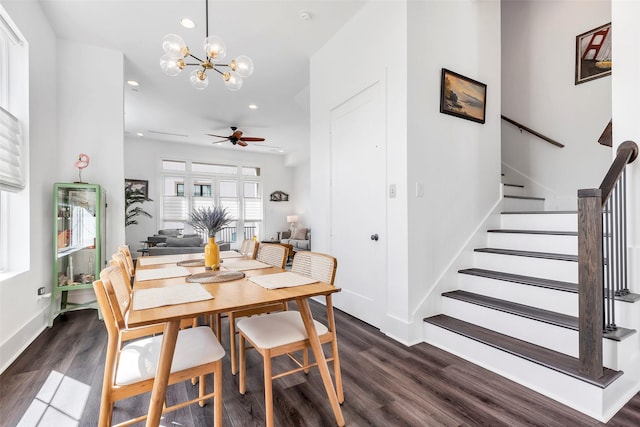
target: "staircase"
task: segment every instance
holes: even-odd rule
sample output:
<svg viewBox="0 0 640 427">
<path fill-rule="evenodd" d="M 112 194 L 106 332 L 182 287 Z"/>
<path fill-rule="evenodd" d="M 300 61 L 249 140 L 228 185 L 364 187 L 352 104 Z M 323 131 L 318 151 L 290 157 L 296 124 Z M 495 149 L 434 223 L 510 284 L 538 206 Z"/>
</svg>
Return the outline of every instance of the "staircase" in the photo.
<svg viewBox="0 0 640 427">
<path fill-rule="evenodd" d="M 425 341 L 493 371 L 602 421 L 606 421 L 636 393 L 638 335 L 634 330 L 621 328 L 603 338 L 605 375 L 595 380 L 580 373 L 578 369 L 578 242 L 576 211 L 544 211 L 544 199 L 527 195 L 525 186 L 516 184 L 503 184 L 504 194 L 500 229 L 487 230 L 487 247 L 474 249 L 474 266 L 458 271 L 458 290 L 442 293 L 442 313 L 424 319 Z M 614 302 L 621 319 L 634 320 L 634 298 Z M 624 371 L 633 372 L 625 377 Z"/>
</svg>

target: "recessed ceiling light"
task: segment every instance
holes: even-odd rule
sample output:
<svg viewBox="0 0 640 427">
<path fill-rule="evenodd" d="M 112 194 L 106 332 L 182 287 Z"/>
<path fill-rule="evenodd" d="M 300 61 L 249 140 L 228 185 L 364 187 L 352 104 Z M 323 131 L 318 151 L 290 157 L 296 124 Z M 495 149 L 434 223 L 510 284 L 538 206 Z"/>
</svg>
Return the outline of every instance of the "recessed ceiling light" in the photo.
<svg viewBox="0 0 640 427">
<path fill-rule="evenodd" d="M 184 28 L 191 29 L 195 28 L 195 22 L 189 18 L 181 18 L 179 22 Z"/>
<path fill-rule="evenodd" d="M 255 110 L 259 108 L 256 104 L 251 104 L 247 107 L 250 109 L 251 109 Z"/>
<path fill-rule="evenodd" d="M 136 135 L 140 137 L 142 137 L 145 135 L 143 133 L 139 132 L 137 132 Z"/>
<path fill-rule="evenodd" d="M 134 80 L 128 80 L 127 82 L 130 86 L 137 87 L 139 86 L 139 82 L 138 82 Z"/>
</svg>

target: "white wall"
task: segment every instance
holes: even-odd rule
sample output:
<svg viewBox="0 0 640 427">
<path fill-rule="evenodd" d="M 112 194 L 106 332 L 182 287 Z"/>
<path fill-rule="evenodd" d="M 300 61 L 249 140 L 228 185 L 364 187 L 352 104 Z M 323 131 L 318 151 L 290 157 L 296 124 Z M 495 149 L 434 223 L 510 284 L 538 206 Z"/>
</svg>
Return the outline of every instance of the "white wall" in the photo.
<svg viewBox="0 0 640 427">
<path fill-rule="evenodd" d="M 408 40 L 409 84 L 407 180 L 409 213 L 409 286 L 408 302 L 413 328 L 413 338 L 419 336 L 423 316 L 440 312 L 440 292 L 455 286 L 457 278 L 446 273 L 452 270 L 450 264 L 464 248 L 469 238 L 484 221 L 499 200 L 500 164 L 501 61 L 500 48 L 500 1 L 411 1 L 408 10 L 409 36 Z M 486 122 L 482 124 L 439 113 L 439 107 L 442 67 L 487 84 Z M 417 183 L 424 184 L 424 197 L 417 197 L 415 188 Z"/>
<path fill-rule="evenodd" d="M 59 172 L 58 179 L 63 182 L 73 182 L 78 180 L 78 170 L 72 166 L 81 152 L 90 156 L 90 165 L 82 171 L 82 181 L 101 185 L 107 193 L 106 252 L 105 256 L 107 260 L 125 240 L 124 227 L 124 198 L 117 196 L 124 194 L 124 160 L 123 149 L 124 130 L 123 53 L 113 50 L 59 39 L 57 64 L 58 68 L 58 104 Z"/>
<path fill-rule="evenodd" d="M 611 0 L 582 1 L 578 0 L 544 1 L 502 1 L 502 114 L 562 143 L 566 147 L 558 148 L 525 132 L 521 134 L 515 126 L 503 122 L 502 161 L 524 176 L 516 176 L 517 183 L 528 185 L 533 184 L 535 195 L 547 197 L 546 209 L 576 209 L 577 188 L 597 188 L 610 162 L 611 149 L 596 143 L 611 117 L 611 76 L 575 85 L 575 50 L 576 36 L 611 21 Z M 614 41 L 620 32 L 614 25 L 612 32 Z"/>
<path fill-rule="evenodd" d="M 153 219 L 137 216 L 139 224 L 126 227 L 126 240 L 134 256 L 144 240 L 149 236 L 156 234 L 159 227 L 160 195 L 162 189 L 157 185 L 161 182 L 160 169 L 160 161 L 163 157 L 178 160 L 196 160 L 205 162 L 260 167 L 263 186 L 263 198 L 265 210 L 264 234 L 258 238 L 276 237 L 278 231 L 286 230 L 290 227 L 286 220 L 286 216 L 295 212 L 297 195 L 292 167 L 284 166 L 284 156 L 251 152 L 241 148 L 221 149 L 191 144 L 178 144 L 144 138 L 127 138 L 125 144 L 125 177 L 129 179 L 149 180 L 149 197 L 154 201 L 144 203 L 143 208 L 153 215 Z M 289 195 L 289 202 L 271 202 L 268 195 L 277 190 L 283 191 Z M 122 189 L 117 196 L 120 200 L 124 200 L 124 190 Z M 124 211 L 124 204 L 120 209 Z"/>
<path fill-rule="evenodd" d="M 0 369 L 4 369 L 37 335 L 47 323 L 50 309 L 48 299 L 36 300 L 36 289 L 44 285 L 50 292 L 52 285 L 52 267 L 53 257 L 51 241 L 53 220 L 52 193 L 54 182 L 72 182 L 78 179 L 77 170 L 73 166 L 80 152 L 91 156 L 90 166 L 83 171 L 82 181 L 101 184 L 105 188 L 109 205 L 107 216 L 107 254 L 113 253 L 124 240 L 124 200 L 112 198 L 110 194 L 123 194 L 124 181 L 123 150 L 123 55 L 119 52 L 57 39 L 38 3 L 31 1 L 19 2 L 9 1 L 1 3 L 14 20 L 29 42 L 30 53 L 29 188 L 31 200 L 29 209 L 31 249 L 29 270 L 25 273 L 0 283 Z"/>
<path fill-rule="evenodd" d="M 636 101 L 640 95 L 640 85 L 638 85 L 638 76 L 640 76 L 640 51 L 637 47 L 640 43 L 640 36 L 637 30 L 637 24 L 640 20 L 640 3 L 617 0 L 612 0 L 612 26 L 614 33 L 612 50 L 614 67 L 612 78 L 612 107 L 614 124 L 613 129 L 613 141 L 614 149 L 624 141 L 631 140 L 640 146 L 640 107 Z M 627 179 L 629 231 L 628 237 L 629 253 L 629 286 L 631 291 L 640 294 L 640 160 L 635 160 L 628 169 Z M 624 34 L 626 37 L 616 37 L 615 33 Z"/>
<path fill-rule="evenodd" d="M 310 222 L 311 204 L 310 175 L 310 159 L 307 158 L 306 160 L 297 165 L 294 169 L 294 175 L 293 179 L 294 183 L 294 189 L 293 193 L 296 198 L 293 200 L 295 209 L 290 213 L 298 216 L 298 222 L 297 226 L 307 228 L 311 226 Z M 313 236 L 312 238 L 312 245 L 313 243 Z"/>
<path fill-rule="evenodd" d="M 28 222 L 30 246 L 28 270 L 22 274 L 0 282 L 0 373 L 4 370 L 44 328 L 49 311 L 48 300 L 36 300 L 36 294 L 38 287 L 45 286 L 51 290 L 53 249 L 51 244 L 53 219 L 52 196 L 53 183 L 57 175 L 58 167 L 56 88 L 56 38 L 37 2 L 0 1 L 2 5 L 22 32 L 29 45 L 29 107 L 28 149 L 30 162 L 28 168 L 28 190 L 30 194 L 30 212 L 25 213 Z"/>
<path fill-rule="evenodd" d="M 386 88 L 386 149 L 387 155 L 386 170 L 379 173 L 386 174 L 387 182 L 397 184 L 397 198 L 388 200 L 386 216 L 388 220 L 387 229 L 383 235 L 387 235 L 387 267 L 381 267 L 381 271 L 388 271 L 388 299 L 382 321 L 382 330 L 395 336 L 405 335 L 406 329 L 408 284 L 406 262 L 407 247 L 406 128 L 407 91 L 406 48 L 406 2 L 396 1 L 372 1 L 367 4 L 311 58 L 310 184 L 311 190 L 310 216 L 312 232 L 312 243 L 314 251 L 331 252 L 330 230 L 331 214 L 329 199 L 331 194 L 330 171 L 330 111 L 354 94 L 367 87 L 374 82 L 381 81 Z M 359 173 L 358 163 L 367 159 L 353 159 L 353 174 Z M 368 189 L 363 188 L 361 193 L 353 197 L 366 197 Z M 358 250 L 358 242 L 353 242 L 352 251 Z"/>
</svg>

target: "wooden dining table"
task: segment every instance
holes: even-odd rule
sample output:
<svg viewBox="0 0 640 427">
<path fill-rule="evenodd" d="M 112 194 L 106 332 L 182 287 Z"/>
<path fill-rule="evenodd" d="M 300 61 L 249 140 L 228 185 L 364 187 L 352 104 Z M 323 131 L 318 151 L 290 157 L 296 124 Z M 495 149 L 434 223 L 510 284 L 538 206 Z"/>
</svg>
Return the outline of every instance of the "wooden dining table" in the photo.
<svg viewBox="0 0 640 427">
<path fill-rule="evenodd" d="M 214 283 L 202 283 L 203 288 L 214 298 L 201 301 L 161 306 L 142 310 L 130 309 L 127 322 L 128 328 L 163 323 L 165 325 L 157 371 L 153 386 L 146 425 L 157 427 L 160 422 L 169 376 L 181 319 L 217 314 L 256 307 L 277 302 L 296 301 L 300 313 L 317 363 L 324 387 L 338 426 L 344 426 L 344 419 L 322 347 L 315 329 L 308 299 L 312 297 L 329 295 L 341 290 L 332 285 L 321 282 L 298 286 L 275 289 L 267 289 L 247 279 L 252 276 L 279 273 L 286 270 L 274 267 L 243 271 L 246 277 L 236 280 Z M 180 285 L 187 283 L 185 276 L 139 281 L 135 278 L 133 287 L 135 303 L 136 290 Z M 176 257 L 169 255 L 165 259 L 173 261 L 168 264 L 161 264 L 163 256 L 145 258 L 145 262 L 138 265 L 136 271 L 176 266 Z M 204 267 L 186 267 L 191 274 L 205 272 Z M 190 259 L 197 259 L 200 253 L 179 258 Z"/>
</svg>

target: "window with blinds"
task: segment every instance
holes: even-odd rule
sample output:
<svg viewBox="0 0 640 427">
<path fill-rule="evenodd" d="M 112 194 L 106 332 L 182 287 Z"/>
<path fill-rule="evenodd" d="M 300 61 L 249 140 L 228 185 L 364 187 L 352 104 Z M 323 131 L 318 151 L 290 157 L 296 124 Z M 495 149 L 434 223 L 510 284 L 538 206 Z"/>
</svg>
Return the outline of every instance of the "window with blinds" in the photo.
<svg viewBox="0 0 640 427">
<path fill-rule="evenodd" d="M 0 106 L 0 190 L 15 192 L 22 190 L 25 186 L 22 162 L 22 148 L 23 140 L 21 126 L 19 120 L 5 109 Z"/>
<path fill-rule="evenodd" d="M 214 204 L 223 206 L 234 220 L 221 233 L 220 240 L 235 242 L 258 235 L 263 216 L 262 190 L 260 178 L 260 168 L 165 159 L 161 163 L 164 185 L 160 228 L 183 228 L 187 225 L 191 212 L 196 209 Z"/>
</svg>

